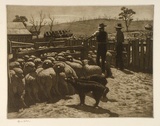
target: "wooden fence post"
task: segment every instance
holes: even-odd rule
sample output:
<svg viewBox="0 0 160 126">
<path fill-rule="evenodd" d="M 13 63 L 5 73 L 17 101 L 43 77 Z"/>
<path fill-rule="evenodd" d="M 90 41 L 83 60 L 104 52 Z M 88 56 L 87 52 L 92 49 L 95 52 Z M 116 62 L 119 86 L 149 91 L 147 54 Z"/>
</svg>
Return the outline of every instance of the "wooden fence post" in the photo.
<svg viewBox="0 0 160 126">
<path fill-rule="evenodd" d="M 149 41 L 149 69 L 148 67 L 149 72 L 153 73 L 152 72 L 153 66 L 153 42 L 150 38 L 148 41 Z"/>
<path fill-rule="evenodd" d="M 149 56 L 150 58 L 149 53 L 149 47 L 150 49 L 149 45 L 149 41 L 150 43 L 149 39 L 146 39 L 146 50 L 145 63 L 145 70 L 148 71 L 149 65 L 149 58 L 150 60 Z"/>
<path fill-rule="evenodd" d="M 144 68 L 144 40 L 141 40 L 140 43 L 141 43 L 140 48 L 141 52 L 140 50 L 140 70 L 142 70 L 143 72 Z"/>
<path fill-rule="evenodd" d="M 139 39 L 137 38 L 135 42 L 135 67 L 136 71 L 139 70 Z"/>
<path fill-rule="evenodd" d="M 88 43 L 89 45 L 88 41 L 84 41 L 83 46 L 81 52 L 81 60 L 88 58 Z"/>
<path fill-rule="evenodd" d="M 129 68 L 130 64 L 130 40 L 128 40 L 128 44 L 127 48 L 126 52 L 127 50 L 127 68 Z"/>
<path fill-rule="evenodd" d="M 36 51 L 39 47 L 38 43 L 36 42 L 34 42 L 34 47 Z"/>
<path fill-rule="evenodd" d="M 136 41 L 132 40 L 132 68 L 136 67 L 135 66 L 135 50 L 134 52 L 135 48 L 135 42 Z"/>
</svg>

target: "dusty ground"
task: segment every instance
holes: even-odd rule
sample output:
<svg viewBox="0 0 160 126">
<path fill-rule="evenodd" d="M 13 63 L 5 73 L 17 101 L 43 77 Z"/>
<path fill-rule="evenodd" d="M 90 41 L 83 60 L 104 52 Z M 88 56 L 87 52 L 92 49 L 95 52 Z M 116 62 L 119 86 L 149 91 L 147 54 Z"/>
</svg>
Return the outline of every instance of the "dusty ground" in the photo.
<svg viewBox="0 0 160 126">
<path fill-rule="evenodd" d="M 102 99 L 102 100 L 99 105 L 101 107 L 97 108 L 92 107 L 95 102 L 94 99 L 89 96 L 86 96 L 86 106 L 78 106 L 77 104 L 79 103 L 79 99 L 78 95 L 72 95 L 60 100 L 55 103 L 50 104 L 44 103 L 39 103 L 28 108 L 20 111 L 21 112 L 16 112 L 8 113 L 8 118 L 70 118 L 76 118 L 76 117 L 80 118 L 84 118 L 91 117 L 89 118 L 100 117 L 153 117 L 153 84 L 152 79 L 153 79 L 151 74 L 142 73 L 138 73 L 125 70 L 123 72 L 118 70 L 112 67 L 112 71 L 115 78 L 114 79 L 108 78 L 108 84 L 107 86 L 109 87 L 110 91 L 107 96 L 108 96 L 108 101 Z"/>
</svg>

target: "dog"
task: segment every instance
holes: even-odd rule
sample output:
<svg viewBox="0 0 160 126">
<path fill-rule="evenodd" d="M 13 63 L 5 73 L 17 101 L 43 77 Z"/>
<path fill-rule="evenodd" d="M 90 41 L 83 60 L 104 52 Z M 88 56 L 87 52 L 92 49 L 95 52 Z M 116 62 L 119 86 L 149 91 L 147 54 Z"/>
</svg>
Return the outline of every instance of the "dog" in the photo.
<svg viewBox="0 0 160 126">
<path fill-rule="evenodd" d="M 93 98 L 94 98 L 96 102 L 94 106 L 94 107 L 98 107 L 98 105 L 100 101 L 100 99 L 103 95 L 104 89 L 105 91 L 105 86 L 102 85 L 94 81 L 90 81 L 80 80 L 77 78 L 71 77 L 67 77 L 69 78 L 65 78 L 66 82 L 71 84 L 74 87 L 78 94 L 80 98 L 80 105 L 84 105 L 85 103 L 85 94 L 90 92 L 92 91 Z"/>
<path fill-rule="evenodd" d="M 90 81 L 94 81 L 104 86 L 105 86 L 106 89 L 105 90 L 103 94 L 103 98 L 108 98 L 106 96 L 109 91 L 109 88 L 107 87 L 106 86 L 108 82 L 105 76 L 103 75 L 93 74 L 95 75 L 88 76 L 85 78 L 81 77 L 80 80 Z"/>
</svg>

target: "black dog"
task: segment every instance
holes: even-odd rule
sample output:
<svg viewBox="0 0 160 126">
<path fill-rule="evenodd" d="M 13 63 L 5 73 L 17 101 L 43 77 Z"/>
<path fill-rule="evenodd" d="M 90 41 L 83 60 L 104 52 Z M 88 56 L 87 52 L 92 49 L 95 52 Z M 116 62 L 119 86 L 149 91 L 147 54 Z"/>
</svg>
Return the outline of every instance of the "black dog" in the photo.
<svg viewBox="0 0 160 126">
<path fill-rule="evenodd" d="M 92 91 L 93 96 L 96 101 L 95 105 L 93 106 L 96 107 L 97 107 L 99 103 L 100 99 L 102 96 L 105 89 L 105 86 L 102 85 L 94 81 L 90 81 L 80 80 L 76 78 L 70 77 L 66 78 L 65 77 L 66 82 L 70 83 L 75 89 L 75 91 L 76 89 L 78 93 L 80 98 L 80 105 L 84 105 L 85 98 L 85 94 L 91 91 Z"/>
<path fill-rule="evenodd" d="M 94 75 L 89 76 L 85 78 L 79 78 L 82 80 L 89 81 L 93 81 L 97 82 L 102 85 L 105 86 L 107 85 L 108 81 L 107 81 L 105 76 L 101 75 L 94 74 Z M 103 94 L 103 98 L 108 98 L 106 96 L 109 91 L 109 88 L 108 87 L 104 87 L 106 88 Z"/>
</svg>

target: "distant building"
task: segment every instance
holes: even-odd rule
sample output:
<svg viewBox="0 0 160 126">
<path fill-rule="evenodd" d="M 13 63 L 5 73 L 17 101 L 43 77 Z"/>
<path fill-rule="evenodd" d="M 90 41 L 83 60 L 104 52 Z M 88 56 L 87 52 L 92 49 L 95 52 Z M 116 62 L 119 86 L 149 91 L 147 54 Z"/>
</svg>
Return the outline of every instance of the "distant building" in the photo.
<svg viewBox="0 0 160 126">
<path fill-rule="evenodd" d="M 26 30 L 26 28 L 22 22 L 8 22 L 7 25 L 7 35 L 8 39 L 12 41 L 23 42 L 30 42 L 32 39 L 32 35 L 28 30 L 27 28 Z"/>
</svg>

